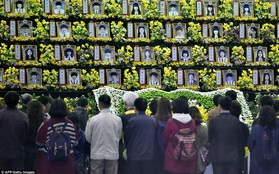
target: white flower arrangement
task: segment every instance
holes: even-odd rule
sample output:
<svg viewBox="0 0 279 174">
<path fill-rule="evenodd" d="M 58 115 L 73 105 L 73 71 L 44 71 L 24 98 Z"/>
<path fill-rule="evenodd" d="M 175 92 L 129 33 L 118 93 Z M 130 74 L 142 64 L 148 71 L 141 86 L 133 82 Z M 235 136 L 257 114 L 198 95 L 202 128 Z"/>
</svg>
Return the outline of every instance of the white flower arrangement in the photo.
<svg viewBox="0 0 279 174">
<path fill-rule="evenodd" d="M 247 103 L 244 96 L 243 92 L 240 91 L 235 89 L 228 88 L 215 91 L 207 92 L 202 92 L 194 91 L 187 89 L 179 89 L 169 92 L 168 92 L 153 88 L 146 88 L 148 89 L 144 89 L 140 90 L 134 92 L 138 94 L 138 95 L 143 94 L 150 91 L 160 91 L 165 93 L 184 92 L 188 92 L 196 94 L 198 94 L 206 96 L 213 98 L 216 94 L 224 95 L 228 90 L 234 90 L 237 94 L 237 101 L 241 104 L 242 108 L 242 115 L 240 116 L 240 120 L 250 126 L 253 119 L 252 115 L 250 111 Z M 110 109 L 114 114 L 119 115 L 119 107 L 121 104 L 122 96 L 129 91 L 121 90 L 117 89 L 106 86 L 105 87 L 93 90 L 93 92 L 98 106 L 98 99 L 101 95 L 106 94 L 110 96 L 112 105 L 111 105 Z M 198 102 L 195 100 L 190 100 L 192 106 L 192 104 Z"/>
</svg>

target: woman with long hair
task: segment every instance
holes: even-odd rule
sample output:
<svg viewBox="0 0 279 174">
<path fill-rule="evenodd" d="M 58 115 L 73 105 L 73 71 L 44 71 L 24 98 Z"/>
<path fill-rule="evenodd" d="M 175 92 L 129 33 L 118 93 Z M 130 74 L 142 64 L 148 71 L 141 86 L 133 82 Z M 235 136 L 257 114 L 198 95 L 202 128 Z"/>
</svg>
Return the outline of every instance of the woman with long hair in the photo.
<svg viewBox="0 0 279 174">
<path fill-rule="evenodd" d="M 208 132 L 207 127 L 201 124 L 203 121 L 203 119 L 199 110 L 196 106 L 191 106 L 189 109 L 189 113 L 193 120 L 195 121 L 196 125 L 196 137 L 197 145 L 198 149 L 200 149 L 204 147 L 206 145 L 208 137 Z M 202 158 L 200 153 L 198 153 L 197 164 L 197 174 L 204 174 L 206 167 L 207 166 L 203 163 Z"/>
<path fill-rule="evenodd" d="M 34 166 L 35 159 L 38 151 L 38 147 L 36 144 L 35 138 L 36 136 L 37 131 L 43 122 L 44 120 L 44 108 L 41 102 L 37 101 L 33 100 L 35 101 L 30 101 L 27 106 L 27 113 L 29 120 L 29 127 L 27 133 L 25 137 L 25 148 L 24 146 L 25 154 L 25 170 L 33 170 Z"/>
<path fill-rule="evenodd" d="M 163 168 L 165 147 L 163 143 L 163 133 L 168 120 L 172 117 L 171 110 L 171 105 L 170 100 L 164 97 L 162 97 L 158 100 L 157 104 L 157 108 L 155 116 L 154 116 L 156 120 L 157 124 L 157 133 L 156 137 L 157 147 L 158 148 L 155 152 L 156 156 L 156 174 L 163 174 L 164 172 Z"/>
<path fill-rule="evenodd" d="M 279 130 L 277 126 L 277 121 L 276 114 L 274 110 L 271 106 L 263 106 L 260 111 L 259 116 L 259 120 L 258 124 L 252 127 L 251 133 L 248 139 L 248 147 L 251 153 L 251 157 L 250 174 L 279 174 L 279 148 L 278 150 L 279 144 Z"/>
</svg>

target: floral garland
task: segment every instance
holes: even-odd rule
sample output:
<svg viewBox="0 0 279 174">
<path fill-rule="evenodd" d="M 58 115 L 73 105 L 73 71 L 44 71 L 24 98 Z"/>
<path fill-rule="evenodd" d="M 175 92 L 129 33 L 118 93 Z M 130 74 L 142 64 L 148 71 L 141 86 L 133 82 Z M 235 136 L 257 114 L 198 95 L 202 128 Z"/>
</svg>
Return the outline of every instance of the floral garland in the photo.
<svg viewBox="0 0 279 174">
<path fill-rule="evenodd" d="M 262 38 L 263 42 L 274 42 L 276 40 L 275 33 L 275 26 L 272 24 L 266 23 L 264 24 L 263 24 L 260 30 L 260 37 Z"/>
<path fill-rule="evenodd" d="M 1 20 L 0 25 L 0 38 L 5 39 L 3 40 L 8 40 L 10 37 L 10 28 L 8 24 L 7 26 L 7 22 L 3 20 Z"/>
<path fill-rule="evenodd" d="M 162 89 L 167 90 L 172 90 L 177 88 L 177 74 L 175 70 L 171 70 L 173 69 L 170 67 L 164 67 L 164 71 L 162 85 Z"/>
<path fill-rule="evenodd" d="M 231 59 L 234 65 L 241 65 L 245 64 L 246 60 L 246 57 L 244 55 L 245 52 L 242 46 L 234 46 L 232 49 L 232 54 Z"/>
<path fill-rule="evenodd" d="M 136 67 L 132 67 L 131 69 L 125 69 L 124 74 L 124 79 L 123 86 L 124 86 L 126 90 L 136 90 L 140 88 L 139 79 L 139 75 L 136 69 Z"/>
<path fill-rule="evenodd" d="M 151 39 L 152 41 L 161 40 L 165 40 L 166 36 L 165 32 L 163 28 L 163 24 L 161 22 L 157 21 L 153 22 L 155 21 L 150 21 L 149 26 L 150 24 L 151 35 Z"/>
<path fill-rule="evenodd" d="M 206 54 L 206 49 L 202 46 L 195 45 L 192 49 L 192 56 L 193 60 L 196 65 L 207 65 L 208 63 L 208 56 L 204 55 Z"/>
<path fill-rule="evenodd" d="M 16 62 L 15 58 L 14 45 L 11 45 L 9 48 L 5 43 L 1 43 L 0 50 L 0 64 L 7 65 L 12 65 Z"/>
<path fill-rule="evenodd" d="M 275 65 L 279 65 L 279 44 L 275 44 L 277 45 L 271 45 L 270 48 L 271 48 L 269 52 L 268 58 L 271 59 L 272 64 Z"/>
<path fill-rule="evenodd" d="M 223 24 L 224 34 L 225 43 L 230 43 L 230 42 L 234 43 L 238 43 L 239 41 L 239 26 L 233 26 L 233 22 L 228 23 L 230 24 L 225 23 Z"/>
<path fill-rule="evenodd" d="M 48 22 L 44 20 L 40 21 L 39 19 L 35 19 L 35 21 L 37 24 L 37 26 L 34 31 L 34 34 L 38 40 L 45 40 L 49 39 L 49 22 Z"/>
<path fill-rule="evenodd" d="M 40 44 L 40 52 L 41 52 L 39 60 L 43 66 L 51 65 L 52 64 L 56 64 L 56 61 L 54 55 L 54 49 L 53 45 L 49 44 L 49 45 Z"/>
<path fill-rule="evenodd" d="M 162 48 L 159 46 L 155 46 L 154 48 L 155 56 L 158 65 L 163 65 L 168 64 L 171 60 L 170 56 L 171 54 L 171 49 L 167 47 Z"/>
<path fill-rule="evenodd" d="M 48 70 L 43 70 L 43 79 L 42 79 L 44 83 L 46 83 L 45 87 L 46 86 L 48 88 L 58 88 L 58 72 L 54 69 L 50 71 Z"/>
<path fill-rule="evenodd" d="M 105 9 L 109 15 L 108 16 L 113 18 L 118 17 L 119 19 L 122 15 L 122 6 L 118 3 L 114 1 L 116 0 L 106 0 Z"/>
<path fill-rule="evenodd" d="M 123 22 L 121 21 L 120 20 L 117 24 L 113 21 L 112 23 L 111 21 L 111 30 L 113 37 L 114 41 L 119 42 L 124 42 L 126 40 L 125 35 L 126 37 L 127 29 L 123 26 Z"/>
<path fill-rule="evenodd" d="M 138 90 L 140 91 L 134 91 L 141 97 L 143 97 L 147 99 L 162 97 L 173 98 L 173 97 L 177 98 L 179 96 L 184 95 L 190 99 L 193 100 L 198 99 L 198 100 L 196 104 L 202 105 L 199 107 L 203 107 L 206 109 L 212 109 L 214 106 L 213 101 L 208 99 L 213 99 L 214 95 L 219 94 L 223 95 L 229 90 L 234 90 L 237 94 L 237 99 L 239 103 L 240 103 L 242 107 L 242 111 L 241 120 L 249 125 L 251 125 L 253 118 L 246 101 L 243 92 L 236 90 L 228 88 L 220 90 L 209 92 L 199 92 L 186 89 L 178 89 L 170 92 L 166 92 L 161 90 L 152 88 L 147 88 L 149 89 Z M 98 99 L 101 95 L 106 94 L 110 96 L 111 97 L 112 105 L 110 108 L 112 112 L 118 115 L 120 115 L 124 110 L 124 106 L 123 102 L 122 97 L 127 91 L 116 89 L 106 86 L 103 88 L 101 88 L 93 90 L 93 91 L 95 98 L 96 103 L 98 103 Z M 206 119 L 203 120 L 206 121 Z"/>
<path fill-rule="evenodd" d="M 82 81 L 85 85 L 87 89 L 92 89 L 98 87 L 100 85 L 100 81 L 99 72 L 92 68 L 89 74 L 85 69 L 82 69 L 82 72 L 81 77 Z"/>
<path fill-rule="evenodd" d="M 73 22 L 72 30 L 73 34 L 73 38 L 77 41 L 84 40 L 88 37 L 89 33 L 86 27 L 86 24 L 82 21 L 78 22 Z"/>
<path fill-rule="evenodd" d="M 122 65 L 131 65 L 134 59 L 133 57 L 134 53 L 133 52 L 133 48 L 129 45 L 125 47 L 123 46 L 119 49 L 117 51 L 116 55 L 118 63 Z"/>
<path fill-rule="evenodd" d="M 270 12 L 271 4 L 271 3 L 267 1 L 268 2 L 264 2 L 259 0 L 255 0 L 255 16 L 259 19 L 271 19 L 271 17 L 272 17 Z"/>
<path fill-rule="evenodd" d="M 195 24 L 194 22 L 189 22 L 188 25 L 189 25 L 187 35 L 188 39 L 191 41 L 200 43 L 203 42 L 203 39 L 201 31 L 201 25 L 199 23 Z"/>
<path fill-rule="evenodd" d="M 3 80 L 5 81 L 5 85 L 8 87 L 15 88 L 19 87 L 19 78 L 18 80 L 19 74 L 19 69 L 18 69 L 14 67 L 9 67 L 9 68 L 5 70 L 5 72 L 3 76 Z"/>
<path fill-rule="evenodd" d="M 144 7 L 145 13 L 144 11 L 144 16 L 145 20 L 147 18 L 151 19 L 158 18 L 160 15 L 160 9 L 158 7 L 158 0 L 148 1 L 150 0 L 142 0 L 142 2 Z"/>
<path fill-rule="evenodd" d="M 67 14 L 71 17 L 77 18 L 77 17 L 81 18 L 83 16 L 82 11 L 82 4 L 83 4 L 82 0 L 70 0 L 69 3 L 69 5 L 66 11 Z"/>
<path fill-rule="evenodd" d="M 203 85 L 202 84 L 202 89 L 205 91 L 209 90 L 213 90 L 215 89 L 216 81 L 216 70 L 209 69 L 209 71 L 207 68 L 203 68 L 205 69 L 199 71 L 199 77 L 200 81 Z"/>
<path fill-rule="evenodd" d="M 29 5 L 28 8 L 29 6 L 28 15 L 31 16 L 41 16 L 43 14 L 43 10 L 41 2 L 41 0 L 28 0 Z"/>
<path fill-rule="evenodd" d="M 180 2 L 182 3 L 181 12 L 182 16 L 187 19 L 195 19 L 196 15 L 195 0 L 190 0 L 189 3 L 185 0 L 181 0 Z"/>
<path fill-rule="evenodd" d="M 225 19 L 226 21 L 232 19 L 233 19 L 234 16 L 233 15 L 232 0 L 220 0 L 221 4 L 219 6 L 218 15 L 220 19 Z"/>
<path fill-rule="evenodd" d="M 77 50 L 77 54 L 79 58 L 79 60 L 78 60 L 80 65 L 92 65 L 93 63 L 93 61 L 92 61 L 94 58 L 93 52 L 94 50 L 94 46 L 90 45 L 87 42 L 86 44 L 82 44 L 82 45 L 77 47 L 76 52 Z"/>
<path fill-rule="evenodd" d="M 251 69 L 247 69 L 249 70 L 242 70 L 241 76 L 238 77 L 237 84 L 240 88 L 241 89 L 251 90 L 255 90 L 252 78 L 253 78 L 253 73 Z"/>
</svg>

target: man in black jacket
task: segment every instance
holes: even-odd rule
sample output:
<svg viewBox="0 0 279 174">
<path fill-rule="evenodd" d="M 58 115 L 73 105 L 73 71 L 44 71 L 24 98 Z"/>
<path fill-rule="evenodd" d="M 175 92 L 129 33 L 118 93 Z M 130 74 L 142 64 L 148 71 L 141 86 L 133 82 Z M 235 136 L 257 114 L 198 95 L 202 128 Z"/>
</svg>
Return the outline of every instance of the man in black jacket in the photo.
<svg viewBox="0 0 279 174">
<path fill-rule="evenodd" d="M 221 112 L 219 116 L 212 119 L 209 125 L 209 134 L 210 152 L 210 156 L 212 161 L 213 169 L 214 174 L 238 174 L 239 159 L 240 159 L 239 149 L 241 141 L 240 136 L 241 132 L 240 123 L 238 119 L 231 115 L 229 111 L 231 106 L 232 100 L 228 97 L 221 97 L 219 100 L 219 107 L 221 108 Z"/>
</svg>

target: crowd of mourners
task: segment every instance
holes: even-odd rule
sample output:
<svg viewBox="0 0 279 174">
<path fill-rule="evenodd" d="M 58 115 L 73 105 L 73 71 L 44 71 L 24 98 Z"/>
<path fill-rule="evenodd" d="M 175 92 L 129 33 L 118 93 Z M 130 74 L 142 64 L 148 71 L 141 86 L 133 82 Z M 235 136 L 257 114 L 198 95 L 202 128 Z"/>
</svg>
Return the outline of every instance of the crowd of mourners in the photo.
<svg viewBox="0 0 279 174">
<path fill-rule="evenodd" d="M 89 118 L 86 108 L 88 104 L 87 99 L 82 97 L 77 101 L 77 105 L 73 111 L 69 112 L 66 103 L 61 99 L 52 99 L 46 95 L 35 99 L 29 94 L 20 95 L 13 91 L 7 92 L 4 98 L 4 102 L 0 103 L 0 171 L 15 170 L 35 170 L 37 174 L 167 174 L 203 174 L 209 164 L 212 164 L 214 174 L 240 174 L 249 172 L 251 174 L 279 174 L 279 122 L 277 116 L 279 112 L 279 101 L 275 100 L 270 96 L 262 96 L 259 101 L 259 112 L 250 129 L 240 120 L 242 111 L 241 105 L 237 100 L 237 93 L 231 89 L 224 95 L 214 95 L 213 100 L 216 107 L 208 113 L 208 121 L 204 124 L 199 108 L 195 106 L 189 106 L 188 99 L 182 96 L 171 101 L 163 97 L 152 100 L 149 104 L 146 99 L 138 97 L 135 92 L 127 92 L 123 95 L 123 99 L 126 111 L 123 115 L 118 116 L 110 111 L 111 97 L 105 94 L 100 96 L 98 100 L 99 114 Z M 151 116 L 145 115 L 148 105 L 152 112 Z M 247 146 L 251 154 L 251 159 L 247 161 Z M 22 106 L 19 110 L 18 105 L 21 99 Z"/>
</svg>

